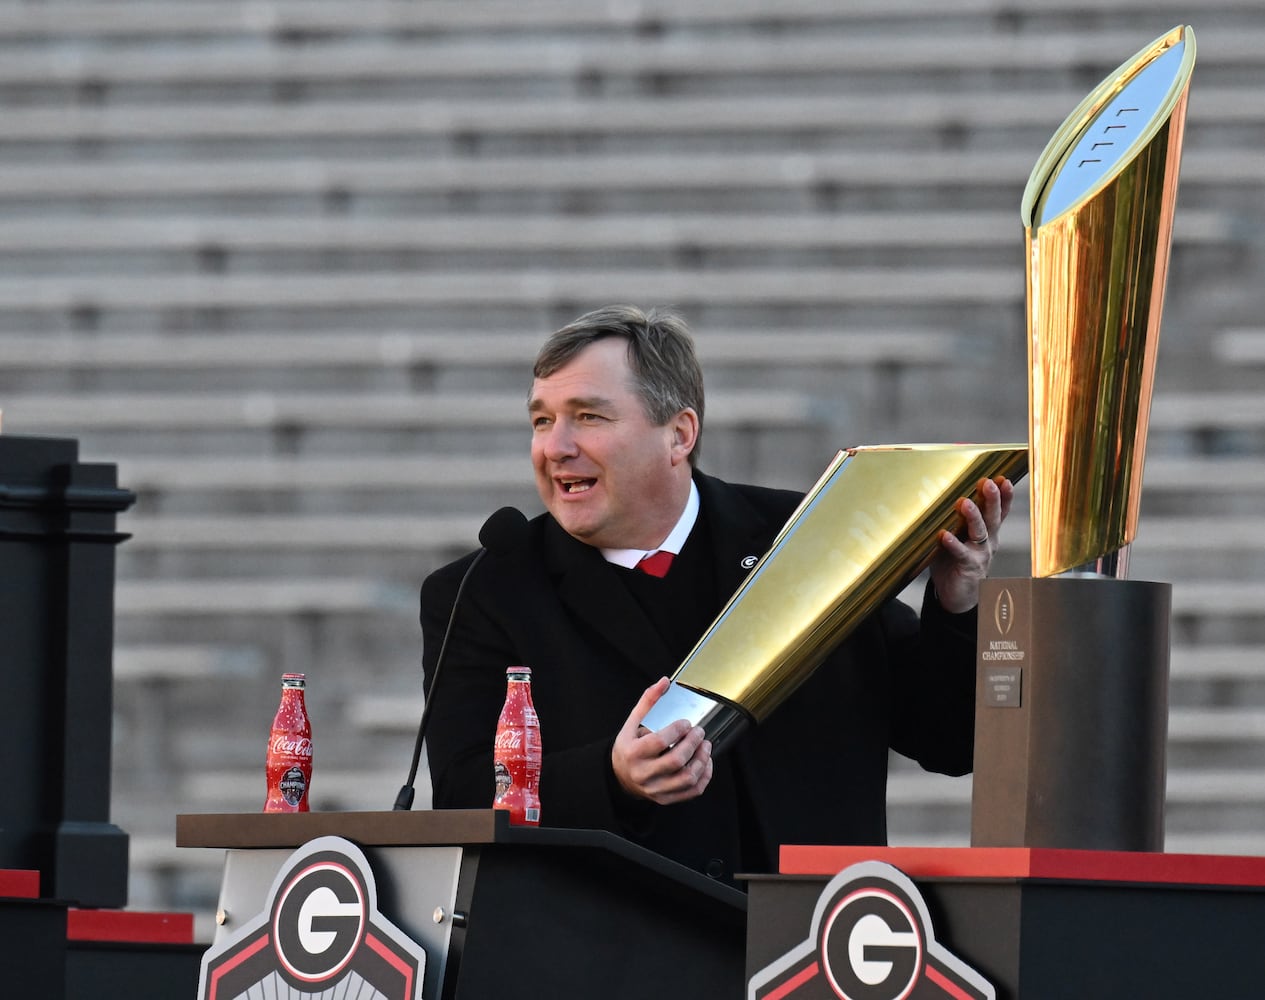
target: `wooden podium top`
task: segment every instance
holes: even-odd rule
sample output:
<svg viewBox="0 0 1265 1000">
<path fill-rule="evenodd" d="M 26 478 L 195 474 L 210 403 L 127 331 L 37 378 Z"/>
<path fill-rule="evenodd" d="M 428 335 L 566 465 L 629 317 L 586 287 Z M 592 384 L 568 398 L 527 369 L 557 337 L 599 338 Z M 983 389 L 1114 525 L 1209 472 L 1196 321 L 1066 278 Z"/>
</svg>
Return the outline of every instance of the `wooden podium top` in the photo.
<svg viewBox="0 0 1265 1000">
<path fill-rule="evenodd" d="M 912 878 L 1017 880 L 1026 879 L 1221 886 L 1265 887 L 1265 857 L 1247 856 L 1177 854 L 1034 848 L 939 848 L 822 846 L 782 846 L 779 867 L 781 875 L 832 876 L 851 865 L 864 861 L 888 862 Z"/>
<path fill-rule="evenodd" d="M 296 848 L 320 836 L 339 836 L 365 847 L 413 847 L 515 845 L 546 850 L 557 849 L 586 852 L 590 858 L 603 857 L 638 866 L 644 873 L 674 882 L 718 902 L 739 914 L 746 914 L 746 893 L 707 877 L 665 857 L 607 831 L 540 827 L 511 826 L 505 810 L 447 810 L 224 814 L 183 814 L 177 816 L 176 845 L 183 848 L 256 849 Z"/>
<path fill-rule="evenodd" d="M 448 810 L 226 814 L 183 814 L 177 816 L 176 843 L 177 847 L 206 847 L 226 849 L 296 847 L 320 836 L 341 836 L 369 846 L 425 846 L 486 844 L 519 841 L 539 831 L 532 828 L 510 827 L 505 811 L 488 810 Z"/>
</svg>

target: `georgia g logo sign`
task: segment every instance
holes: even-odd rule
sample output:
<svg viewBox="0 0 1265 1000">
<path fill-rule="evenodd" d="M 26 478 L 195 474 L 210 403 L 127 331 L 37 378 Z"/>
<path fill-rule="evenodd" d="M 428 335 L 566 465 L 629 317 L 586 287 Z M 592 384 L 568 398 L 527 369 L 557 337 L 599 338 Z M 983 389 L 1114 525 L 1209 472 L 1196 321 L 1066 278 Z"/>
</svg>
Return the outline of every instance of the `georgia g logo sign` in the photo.
<svg viewBox="0 0 1265 1000">
<path fill-rule="evenodd" d="M 754 976 L 749 983 L 748 1000 L 899 1000 L 927 1000 L 947 997 L 956 1000 L 994 1000 L 995 991 L 980 975 L 935 941 L 925 904 L 915 885 L 898 869 L 878 861 L 853 865 L 835 877 L 823 890 L 814 912 L 810 938 Z"/>
<path fill-rule="evenodd" d="M 368 912 L 363 884 L 340 858 L 331 858 L 310 864 L 292 875 L 275 902 L 271 924 L 273 947 L 281 967 L 296 981 L 306 986 L 320 985 L 336 977 L 349 963 L 360 944 L 367 926 Z"/>
<path fill-rule="evenodd" d="M 887 1000 L 906 1000 L 916 981 L 922 964 L 924 947 L 918 923 L 903 900 L 882 887 L 858 888 L 838 902 L 828 916 L 821 933 L 822 970 L 837 996 L 858 999 L 872 997 Z"/>
<path fill-rule="evenodd" d="M 234 1000 L 245 996 L 350 997 L 371 996 L 380 1000 L 420 1000 L 426 952 L 377 911 L 376 889 L 367 859 L 357 846 L 339 837 L 320 837 L 299 848 L 284 862 L 269 891 L 265 910 L 203 955 L 198 1000 Z"/>
</svg>

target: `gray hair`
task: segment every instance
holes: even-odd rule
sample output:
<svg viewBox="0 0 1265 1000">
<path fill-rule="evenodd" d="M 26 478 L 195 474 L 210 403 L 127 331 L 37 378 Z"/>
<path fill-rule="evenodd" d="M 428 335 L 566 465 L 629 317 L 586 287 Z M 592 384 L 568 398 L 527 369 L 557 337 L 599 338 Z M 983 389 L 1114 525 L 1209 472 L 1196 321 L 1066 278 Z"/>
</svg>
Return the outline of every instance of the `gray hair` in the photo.
<svg viewBox="0 0 1265 1000">
<path fill-rule="evenodd" d="M 585 314 L 553 333 L 538 352 L 532 373 L 536 379 L 548 378 L 567 364 L 592 343 L 608 337 L 623 337 L 627 343 L 627 356 L 634 381 L 634 389 L 641 398 L 647 418 L 657 426 L 663 426 L 684 409 L 691 408 L 697 413 L 701 440 L 704 406 L 703 376 L 695 354 L 693 340 L 687 325 L 681 317 L 669 311 L 652 308 L 647 313 L 631 305 L 609 305 Z M 700 449 L 698 441 L 688 459 L 693 467 L 697 465 Z"/>
</svg>

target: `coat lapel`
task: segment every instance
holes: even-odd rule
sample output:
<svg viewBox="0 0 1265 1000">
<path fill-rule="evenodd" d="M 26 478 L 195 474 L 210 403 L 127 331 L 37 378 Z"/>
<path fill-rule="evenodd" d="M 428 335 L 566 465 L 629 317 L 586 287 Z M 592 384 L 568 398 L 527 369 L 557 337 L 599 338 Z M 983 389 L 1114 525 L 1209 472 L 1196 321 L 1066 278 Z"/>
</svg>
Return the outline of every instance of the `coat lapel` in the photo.
<svg viewBox="0 0 1265 1000">
<path fill-rule="evenodd" d="M 629 663 L 652 680 L 671 673 L 677 666 L 655 628 L 617 576 L 619 570 L 607 564 L 598 550 L 572 538 L 549 517 L 545 535 L 546 569 L 557 582 L 559 597 L 570 612 L 600 635 L 608 646 L 610 655 Z"/>
<path fill-rule="evenodd" d="M 556 582 L 559 596 L 569 612 L 600 635 L 612 657 L 628 662 L 651 681 L 672 673 L 679 666 L 639 605 L 617 577 L 619 571 L 605 562 L 598 550 L 569 536 L 552 518 L 545 514 L 545 561 L 547 571 Z M 696 471 L 694 476 L 714 550 L 714 568 L 718 591 L 726 599 L 739 587 L 782 526 L 772 521 L 729 484 Z"/>
<path fill-rule="evenodd" d="M 764 555 L 781 525 L 770 521 L 765 514 L 751 505 L 746 498 L 724 481 L 696 472 L 694 477 L 700 493 L 700 502 L 708 520 L 714 548 L 716 581 L 719 591 L 728 597 L 734 593 L 746 578 L 758 559 Z"/>
</svg>

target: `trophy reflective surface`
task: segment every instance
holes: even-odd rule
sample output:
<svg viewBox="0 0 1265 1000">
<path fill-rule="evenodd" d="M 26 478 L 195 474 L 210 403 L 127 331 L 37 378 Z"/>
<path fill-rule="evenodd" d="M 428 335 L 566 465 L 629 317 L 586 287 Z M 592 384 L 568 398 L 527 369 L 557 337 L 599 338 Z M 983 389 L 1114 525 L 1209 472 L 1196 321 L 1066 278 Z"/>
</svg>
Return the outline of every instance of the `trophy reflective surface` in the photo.
<svg viewBox="0 0 1265 1000">
<path fill-rule="evenodd" d="M 1164 841 L 1170 584 L 1126 581 L 1128 548 L 1136 536 L 1145 449 L 1168 264 L 1189 82 L 1196 46 L 1190 27 L 1178 27 L 1147 46 L 1094 89 L 1057 130 L 1031 174 L 1022 202 L 1027 262 L 1032 578 L 984 581 L 981 589 L 972 839 L 974 845 L 1159 851 Z"/>
<path fill-rule="evenodd" d="M 1195 57 L 1194 33 L 1178 27 L 1145 48 L 1093 91 L 1056 131 L 1029 178 L 1022 204 L 1027 260 L 1032 575 L 1043 577 L 1081 569 L 1121 578 L 1127 574 L 1127 551 L 1136 534 L 1147 432 L 1167 273 L 1190 75 Z"/>
<path fill-rule="evenodd" d="M 797 688 L 844 637 L 883 602 L 895 596 L 925 567 L 938 548 L 940 531 L 960 529 L 956 500 L 973 494 L 980 479 L 1004 476 L 1016 481 L 1027 469 L 1027 445 L 925 445 L 864 446 L 839 452 L 753 570 L 673 676 L 671 687 L 642 722 L 654 731 L 682 717 L 703 726 L 716 754 L 750 722 L 759 722 Z"/>
</svg>

